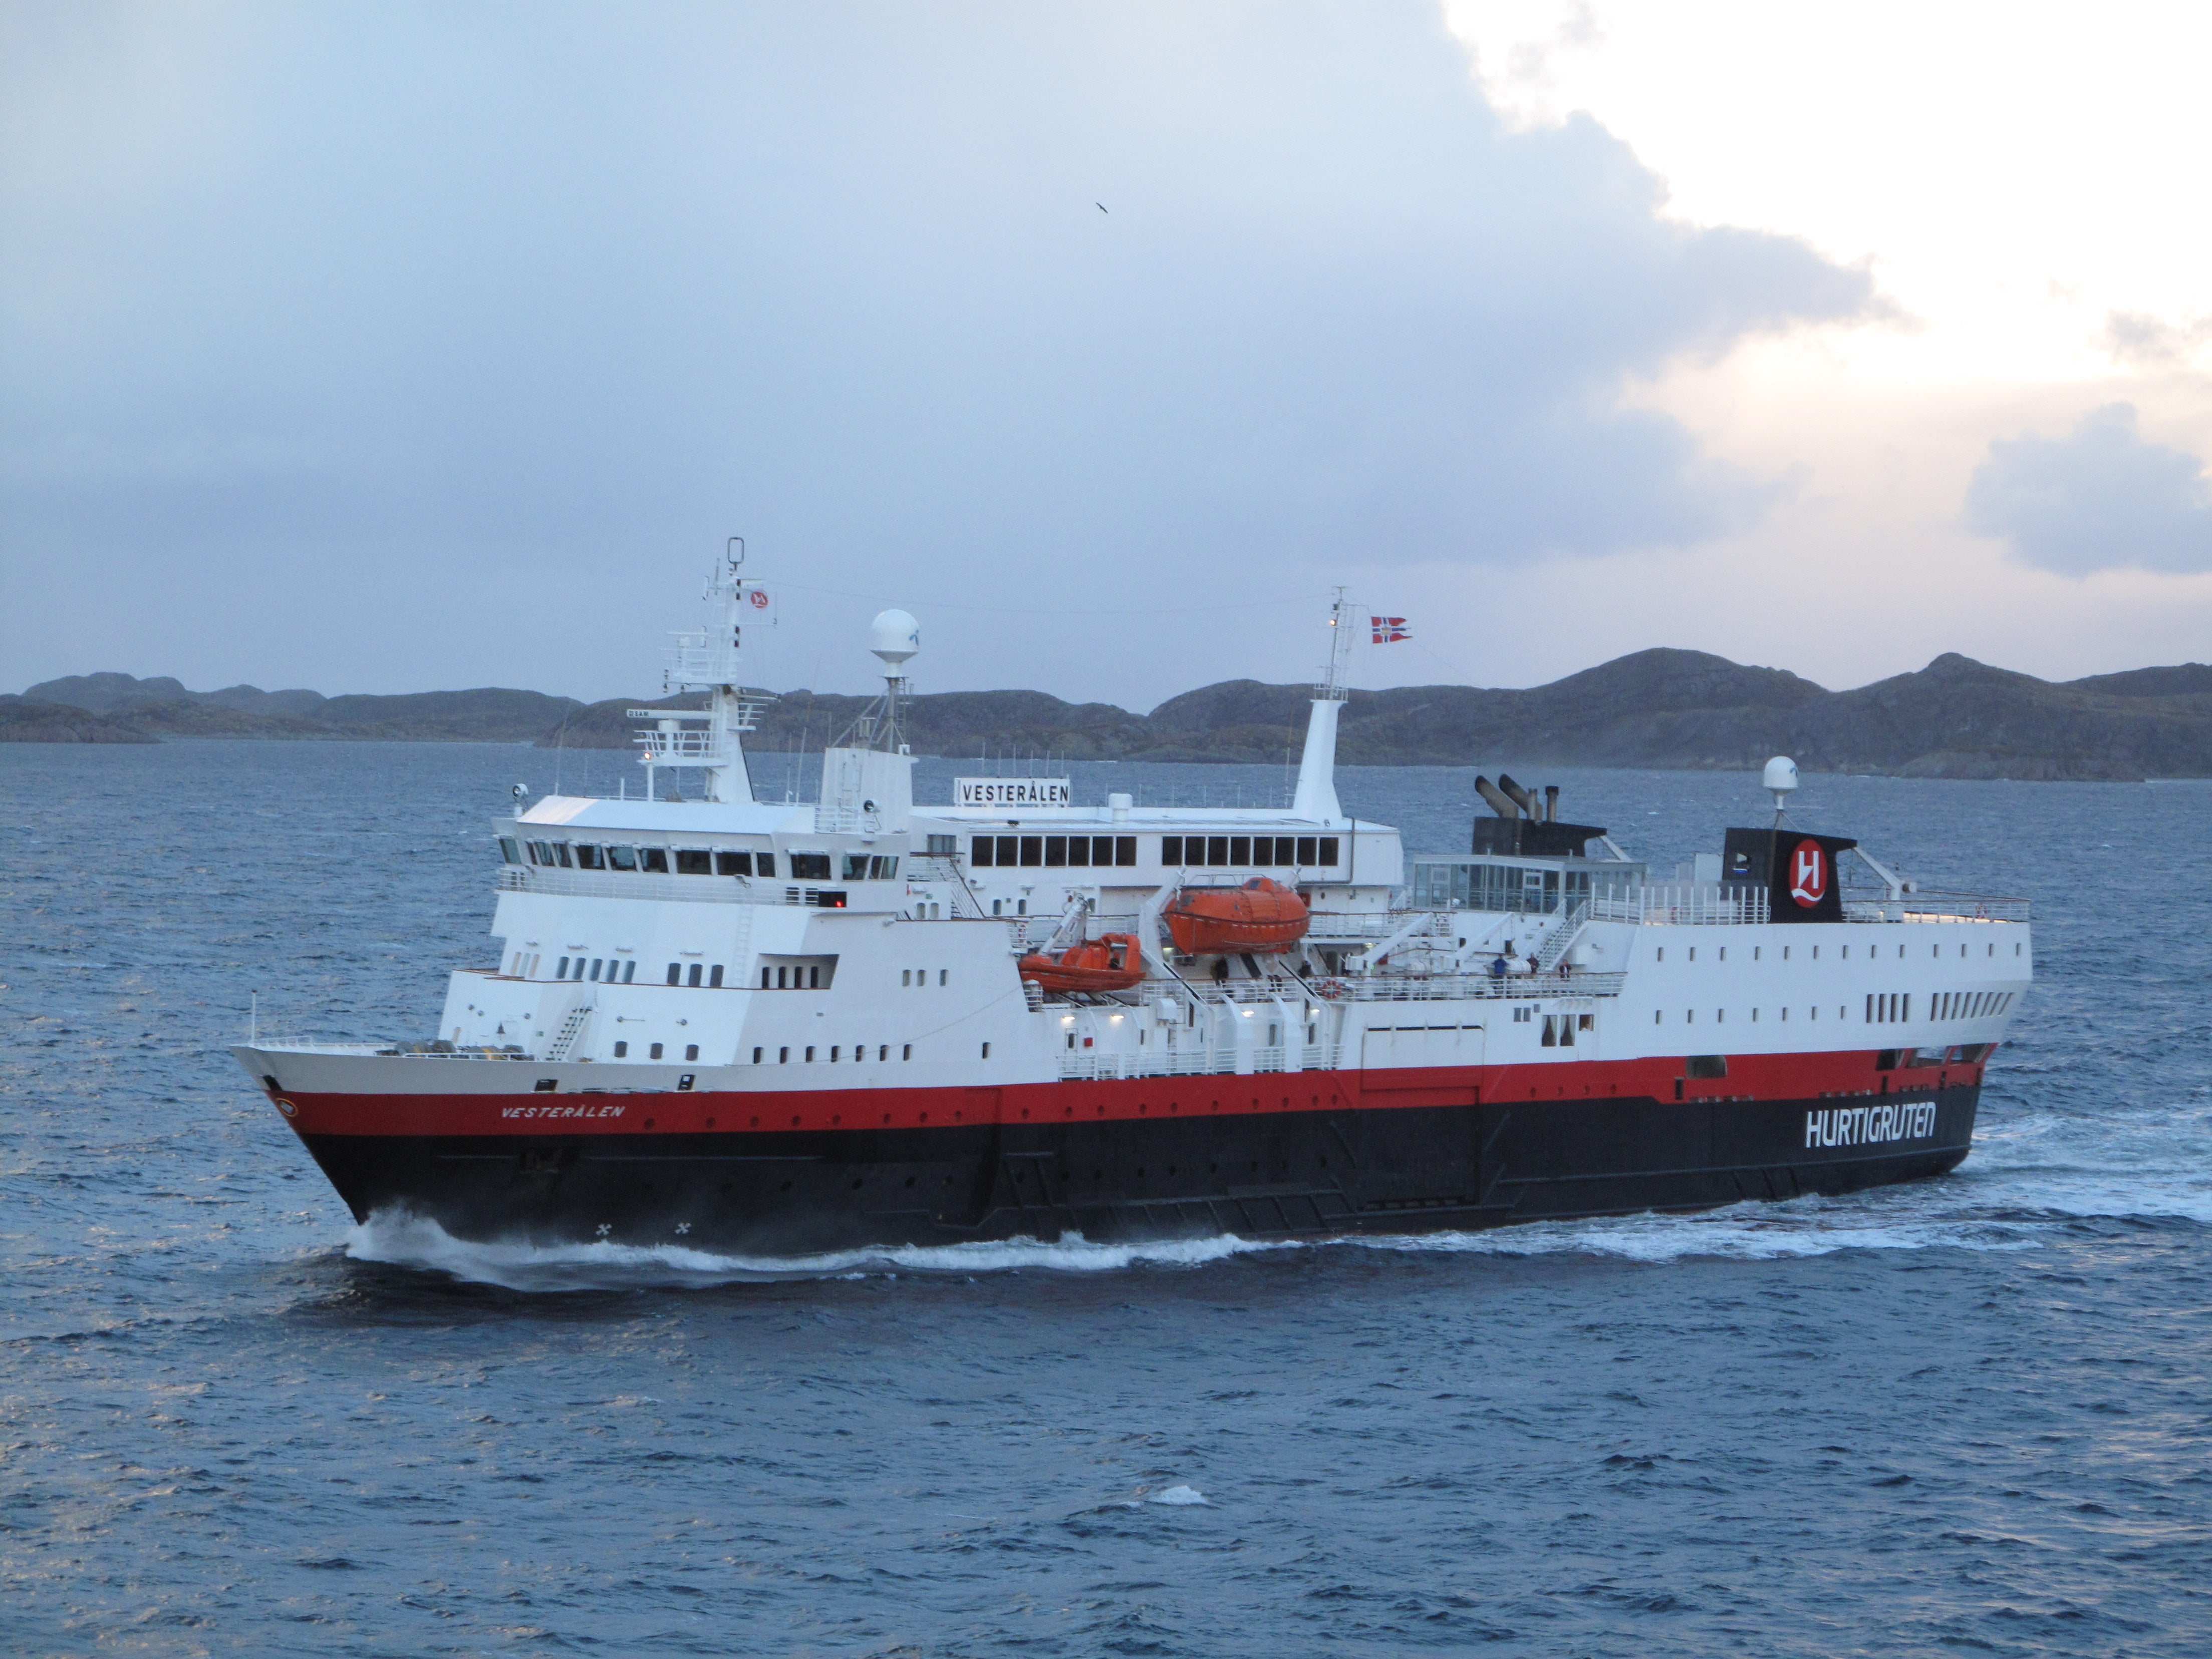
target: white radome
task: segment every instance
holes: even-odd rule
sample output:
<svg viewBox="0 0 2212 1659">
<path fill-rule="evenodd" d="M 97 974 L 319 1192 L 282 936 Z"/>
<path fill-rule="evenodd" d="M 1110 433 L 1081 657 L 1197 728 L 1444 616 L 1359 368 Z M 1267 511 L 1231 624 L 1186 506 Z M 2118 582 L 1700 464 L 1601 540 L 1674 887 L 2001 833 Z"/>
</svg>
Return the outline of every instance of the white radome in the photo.
<svg viewBox="0 0 2212 1659">
<path fill-rule="evenodd" d="M 1762 787 L 1775 794 L 1786 794 L 1795 791 L 1799 786 L 1797 769 L 1793 759 L 1778 756 L 1770 759 L 1764 770 Z"/>
<path fill-rule="evenodd" d="M 892 608 L 878 614 L 871 626 L 871 650 L 889 666 L 897 667 L 919 651 L 919 623 L 910 613 Z"/>
</svg>

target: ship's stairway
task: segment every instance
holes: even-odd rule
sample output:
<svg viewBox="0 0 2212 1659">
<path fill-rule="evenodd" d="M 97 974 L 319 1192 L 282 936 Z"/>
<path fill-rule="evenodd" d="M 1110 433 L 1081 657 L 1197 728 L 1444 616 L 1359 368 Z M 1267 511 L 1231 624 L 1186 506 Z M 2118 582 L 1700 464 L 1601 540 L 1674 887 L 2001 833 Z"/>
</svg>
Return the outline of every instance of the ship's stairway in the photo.
<svg viewBox="0 0 2212 1659">
<path fill-rule="evenodd" d="M 1537 954 L 1536 974 L 1541 975 L 1555 969 L 1580 937 L 1589 920 L 1589 904 L 1584 900 L 1576 907 L 1549 935 Z"/>
<path fill-rule="evenodd" d="M 571 1010 L 560 1025 L 544 1057 L 548 1061 L 559 1062 L 568 1060 L 593 1011 L 587 1004 Z"/>
</svg>

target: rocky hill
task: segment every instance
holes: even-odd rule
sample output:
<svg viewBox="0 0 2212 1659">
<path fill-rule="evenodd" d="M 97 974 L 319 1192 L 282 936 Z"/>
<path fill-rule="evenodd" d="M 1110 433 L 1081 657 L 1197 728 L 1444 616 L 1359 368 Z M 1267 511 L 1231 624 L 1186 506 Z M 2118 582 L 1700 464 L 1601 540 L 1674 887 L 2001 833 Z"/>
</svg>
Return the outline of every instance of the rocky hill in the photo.
<svg viewBox="0 0 2212 1659">
<path fill-rule="evenodd" d="M 1710 653 L 1662 648 L 1633 653 L 1543 686 L 1520 690 L 1432 685 L 1352 693 L 1340 723 L 1340 758 L 1347 764 L 1556 764 L 1753 769 L 1774 753 L 1791 753 L 1808 769 L 1949 777 L 2105 780 L 2212 775 L 2212 666 L 2191 663 L 2051 683 L 1946 653 L 1921 671 L 1837 693 L 1783 670 L 1741 665 Z M 543 746 L 628 747 L 630 707 L 684 707 L 686 699 L 580 702 L 510 689 L 341 698 L 244 686 L 194 694 L 174 682 L 103 673 L 44 683 L 21 698 L 0 698 L 0 741 L 137 741 L 184 735 L 532 741 Z M 1281 763 L 1302 739 L 1310 688 L 1243 680 L 1220 683 L 1174 697 L 1146 714 L 1024 690 L 939 693 L 915 697 L 908 711 L 909 737 L 917 752 L 960 757 L 1006 750 L 1084 759 Z M 867 699 L 799 690 L 772 704 L 749 746 L 759 751 L 813 751 L 837 738 L 866 706 Z"/>
</svg>

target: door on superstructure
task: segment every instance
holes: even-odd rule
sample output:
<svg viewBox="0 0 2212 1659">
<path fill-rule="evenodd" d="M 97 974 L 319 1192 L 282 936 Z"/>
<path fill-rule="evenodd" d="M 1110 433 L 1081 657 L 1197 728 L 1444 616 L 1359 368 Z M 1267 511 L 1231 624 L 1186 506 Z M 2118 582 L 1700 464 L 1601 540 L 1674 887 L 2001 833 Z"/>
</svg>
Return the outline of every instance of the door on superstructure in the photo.
<svg viewBox="0 0 2212 1659">
<path fill-rule="evenodd" d="M 1476 1119 L 1485 1037 L 1481 1022 L 1462 1014 L 1427 1013 L 1409 1004 L 1361 1033 L 1360 1107 L 1353 1115 L 1357 1200 L 1363 1208 L 1418 1207 L 1475 1203 L 1480 1187 Z"/>
</svg>

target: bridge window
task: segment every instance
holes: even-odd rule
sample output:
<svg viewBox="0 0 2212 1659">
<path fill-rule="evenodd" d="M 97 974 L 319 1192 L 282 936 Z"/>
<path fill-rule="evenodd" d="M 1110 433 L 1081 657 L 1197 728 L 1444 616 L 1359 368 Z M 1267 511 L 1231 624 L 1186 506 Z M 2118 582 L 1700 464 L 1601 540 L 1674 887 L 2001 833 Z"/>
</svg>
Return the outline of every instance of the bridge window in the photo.
<svg viewBox="0 0 2212 1659">
<path fill-rule="evenodd" d="M 1020 866 L 1027 867 L 1041 867 L 1042 861 L 1042 837 L 1038 836 L 1024 836 L 1018 837 Z"/>
<path fill-rule="evenodd" d="M 713 873 L 713 856 L 711 852 L 704 849 L 678 849 L 674 854 L 676 873 L 689 875 L 709 875 Z"/>
<path fill-rule="evenodd" d="M 665 849 L 659 848 L 641 848 L 638 851 L 640 870 L 644 872 L 670 873 Z"/>
<path fill-rule="evenodd" d="M 519 842 L 514 837 L 500 837 L 499 842 L 503 861 L 508 864 L 520 864 L 524 862 Z"/>
<path fill-rule="evenodd" d="M 611 846 L 606 849 L 609 867 L 622 871 L 635 871 L 637 866 L 636 848 L 629 846 Z"/>
<path fill-rule="evenodd" d="M 595 870 L 605 867 L 602 847 L 593 844 L 580 843 L 575 845 L 574 851 L 578 866 L 584 869 Z"/>
<path fill-rule="evenodd" d="M 752 854 L 749 852 L 718 851 L 714 855 L 717 875 L 750 877 L 752 873 Z"/>
<path fill-rule="evenodd" d="M 842 878 L 848 882 L 867 879 L 869 860 L 868 854 L 847 853 L 843 858 L 843 872 Z"/>
<path fill-rule="evenodd" d="M 793 852 L 789 854 L 790 873 L 794 879 L 830 879 L 831 872 L 831 855 L 825 852 Z"/>
<path fill-rule="evenodd" d="M 551 843 L 560 867 L 572 867 L 569 843 L 564 842 Z"/>
</svg>

